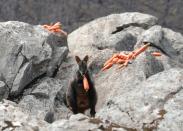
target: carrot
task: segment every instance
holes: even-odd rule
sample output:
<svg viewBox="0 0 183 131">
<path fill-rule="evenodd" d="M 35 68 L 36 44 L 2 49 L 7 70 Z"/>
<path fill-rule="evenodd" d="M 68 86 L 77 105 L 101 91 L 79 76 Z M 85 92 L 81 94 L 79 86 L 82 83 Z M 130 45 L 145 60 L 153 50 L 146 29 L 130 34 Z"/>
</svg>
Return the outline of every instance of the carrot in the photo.
<svg viewBox="0 0 183 131">
<path fill-rule="evenodd" d="M 54 26 L 56 25 L 52 26 L 51 26 L 48 28 L 49 30 L 60 29 L 60 26 L 58 25 Z"/>
<path fill-rule="evenodd" d="M 104 71 L 110 68 L 110 66 L 111 68 L 113 64 L 122 64 L 118 67 L 121 68 L 123 68 L 127 66 L 130 61 L 134 59 L 141 53 L 147 49 L 150 44 L 148 43 L 145 44 L 145 45 L 138 49 L 129 53 L 130 54 L 126 54 L 122 52 L 118 54 L 114 54 L 111 58 L 104 63 L 104 68 L 103 66 L 102 71 Z M 155 53 L 157 54 L 153 54 L 155 55 L 159 55 L 158 56 L 162 54 Z"/>
<path fill-rule="evenodd" d="M 67 32 L 66 32 L 62 30 L 60 30 L 60 33 L 66 36 L 68 35 Z"/>
<path fill-rule="evenodd" d="M 61 32 L 61 29 L 55 29 L 52 31 L 57 32 Z"/>
<path fill-rule="evenodd" d="M 124 66 L 127 66 L 129 62 L 129 60 L 126 60 L 124 64 Z"/>
<path fill-rule="evenodd" d="M 122 64 L 126 61 L 122 59 L 117 59 L 119 60 L 115 63 L 120 64 Z"/>
<path fill-rule="evenodd" d="M 150 44 L 147 44 L 142 47 L 135 51 L 134 56 L 136 57 L 137 56 L 148 48 Z"/>
<path fill-rule="evenodd" d="M 118 57 L 121 59 L 125 59 L 129 56 L 123 53 L 120 53 Z"/>
<path fill-rule="evenodd" d="M 89 89 L 89 84 L 87 79 L 86 76 L 84 76 L 83 81 L 83 86 L 86 91 L 86 93 Z"/>
<path fill-rule="evenodd" d="M 60 28 L 61 24 L 62 23 L 58 22 L 53 25 L 54 26 L 59 26 Z"/>
<path fill-rule="evenodd" d="M 106 71 L 105 70 L 110 68 L 111 66 L 112 68 L 113 63 L 108 63 L 107 65 L 102 68 L 102 71 Z"/>
<path fill-rule="evenodd" d="M 111 58 L 104 63 L 104 67 L 105 66 L 110 63 L 112 62 L 112 60 L 118 56 L 118 54 L 114 54 Z"/>
<path fill-rule="evenodd" d="M 48 28 L 50 26 L 48 25 L 41 25 L 45 28 Z"/>
<path fill-rule="evenodd" d="M 113 58 L 112 62 L 115 63 L 120 59 L 118 58 Z"/>
<path fill-rule="evenodd" d="M 161 56 L 161 53 L 159 52 L 154 52 L 152 53 L 151 54 L 151 55 L 156 56 Z"/>
<path fill-rule="evenodd" d="M 123 64 L 119 66 L 118 69 L 120 69 L 124 67 L 124 64 Z"/>
</svg>

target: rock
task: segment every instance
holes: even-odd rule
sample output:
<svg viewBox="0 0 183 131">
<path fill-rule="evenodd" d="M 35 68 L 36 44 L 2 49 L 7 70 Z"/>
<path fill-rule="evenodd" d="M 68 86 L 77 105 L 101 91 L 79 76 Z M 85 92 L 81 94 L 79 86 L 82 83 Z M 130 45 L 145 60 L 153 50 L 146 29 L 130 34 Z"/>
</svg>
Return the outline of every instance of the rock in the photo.
<svg viewBox="0 0 183 131">
<path fill-rule="evenodd" d="M 63 120 L 56 121 L 49 126 L 48 129 L 49 130 L 59 131 L 61 130 L 66 131 L 64 130 L 71 131 L 76 131 L 74 130 L 83 131 L 88 131 L 86 130 L 93 131 L 101 131 L 105 130 L 118 131 L 126 131 L 124 130 L 128 128 L 126 128 L 113 123 L 104 122 L 98 119 L 94 118 L 90 118 L 82 114 L 76 114 L 78 115 L 73 115 L 67 120 L 61 119 Z"/>
<path fill-rule="evenodd" d="M 0 81 L 0 100 L 1 102 L 3 98 L 4 99 L 8 98 L 9 92 L 9 90 L 5 83 L 2 81 Z"/>
<path fill-rule="evenodd" d="M 182 90 L 178 90 L 178 92 L 174 93 L 173 92 L 170 96 L 172 99 L 169 101 L 164 105 L 164 109 L 166 110 L 166 115 L 165 113 L 164 118 L 158 126 L 158 130 L 161 131 L 163 131 L 168 130 L 166 131 L 174 130 L 181 131 L 183 129 L 183 125 L 182 118 L 183 118 L 182 114 L 183 110 L 182 109 L 183 105 L 182 102 L 183 92 Z M 174 95 L 173 98 L 171 95 Z"/>
<path fill-rule="evenodd" d="M 24 89 L 27 86 L 33 81 L 38 78 L 45 74 L 48 76 L 53 76 L 63 60 L 67 56 L 68 50 L 66 42 L 66 38 L 57 36 L 45 30 L 40 26 L 33 26 L 22 22 L 12 21 L 4 22 L 0 23 L 0 30 L 1 28 L 0 36 L 1 40 L 0 45 L 0 62 L 2 63 L 0 66 L 0 70 L 7 84 L 11 91 L 11 97 L 17 97 Z"/>
<path fill-rule="evenodd" d="M 128 51 L 133 49 L 133 44 L 137 43 L 136 42 L 137 36 L 144 30 L 141 28 L 134 28 L 130 30 L 130 29 L 124 32 L 122 32 L 115 34 L 110 34 L 117 29 L 115 28 L 124 24 L 133 23 L 144 23 L 148 25 L 149 26 L 155 25 L 157 22 L 157 18 L 154 17 L 149 15 L 138 13 L 125 13 L 123 14 L 116 14 L 110 15 L 106 17 L 100 18 L 85 25 L 76 30 L 70 34 L 69 33 L 68 40 L 68 45 L 71 52 L 76 55 L 84 56 L 84 54 L 88 54 L 90 56 L 99 52 L 99 51 L 107 48 L 120 50 L 126 50 Z"/>
<path fill-rule="evenodd" d="M 164 28 L 161 27 L 156 25 L 145 31 L 138 37 L 138 41 L 136 45 L 136 47 L 143 44 L 140 43 L 145 42 L 152 42 L 155 47 L 157 51 L 157 49 L 161 51 L 163 51 L 161 52 L 170 58 L 171 59 L 168 59 L 170 66 L 178 66 L 183 67 L 180 63 L 183 63 L 182 59 L 183 57 L 182 50 L 183 52 L 183 45 L 182 47 L 183 40 L 183 36 L 179 33 L 173 32 L 172 30 Z M 163 60 L 166 61 L 168 60 Z M 165 65 L 166 66 L 167 62 Z M 152 51 L 154 51 L 153 49 Z"/>
<path fill-rule="evenodd" d="M 41 119 L 44 119 L 48 112 L 49 115 L 49 112 L 54 112 L 52 113 L 55 117 L 54 119 L 68 118 L 67 117 L 67 113 L 68 115 L 69 111 L 64 104 L 64 102 L 59 102 L 59 104 L 57 99 L 63 99 L 63 94 L 59 96 L 58 97 L 58 92 L 61 91 L 64 93 L 63 88 L 62 81 L 57 79 L 51 78 L 44 78 L 44 79 L 37 83 L 32 87 L 32 89 L 31 93 L 28 94 L 30 95 L 25 95 L 19 103 L 20 108 L 21 107 L 27 112 L 31 115 L 35 116 Z M 59 106 L 56 104 L 58 104 L 62 107 L 57 107 Z M 63 112 L 65 113 L 60 113 Z"/>
<path fill-rule="evenodd" d="M 130 91 L 126 92 L 122 87 L 126 86 L 124 84 L 113 90 L 124 92 L 123 93 L 119 93 L 114 96 L 110 97 L 108 94 L 108 102 L 106 102 L 104 107 L 97 114 L 99 118 L 110 120 L 110 119 L 120 125 L 125 125 L 128 127 L 140 129 L 145 129 L 145 128 L 149 129 L 153 129 L 157 128 L 159 122 L 160 124 L 162 119 L 165 119 L 162 121 L 168 121 L 172 119 L 170 118 L 166 118 L 167 114 L 168 115 L 172 116 L 177 115 L 165 108 L 167 104 L 168 103 L 172 101 L 173 101 L 175 96 L 178 97 L 181 92 L 183 83 L 182 79 L 183 75 L 183 69 L 173 68 L 172 69 L 158 73 L 157 74 L 150 77 L 146 80 L 145 81 L 140 83 L 135 86 L 133 86 L 134 89 Z M 178 119 L 177 118 L 175 122 L 171 121 L 177 125 L 177 126 L 171 128 L 174 129 L 181 129 L 178 124 L 182 121 L 182 119 Z M 179 106 L 179 100 L 177 104 L 175 101 L 175 106 Z M 182 97 L 180 95 L 179 99 Z M 171 108 L 173 107 L 169 107 L 167 108 Z"/>
<path fill-rule="evenodd" d="M 100 17 L 109 15 L 109 14 L 129 12 L 140 12 L 150 14 L 155 16 L 159 18 L 159 23 L 164 26 L 173 29 L 177 31 L 183 32 L 183 26 L 180 20 L 183 19 L 182 13 L 182 9 L 183 3 L 181 0 L 173 0 L 175 1 L 163 0 L 157 1 L 155 2 L 151 0 L 141 0 L 135 1 L 137 0 L 123 1 L 99 0 L 85 1 L 81 0 L 73 1 L 64 0 L 60 1 L 54 1 L 49 0 L 43 1 L 34 1 L 14 0 L 12 3 L 12 0 L 6 0 L 6 2 L 2 1 L 0 3 L 1 14 L 0 15 L 0 21 L 15 20 L 22 21 L 34 24 L 42 23 L 42 24 L 60 21 L 63 23 L 64 28 L 70 32 L 92 20 Z"/>
<path fill-rule="evenodd" d="M 70 131 L 74 131 L 78 130 L 82 131 L 89 130 L 94 131 L 111 130 L 116 129 L 114 130 L 124 131 L 122 130 L 127 128 L 125 128 L 113 123 L 104 122 L 98 119 L 94 118 L 90 118 L 82 114 L 73 115 L 68 119 L 63 119 L 53 122 L 55 123 L 50 124 L 44 121 L 39 118 L 34 117 L 36 116 L 29 115 L 19 107 L 18 106 L 16 103 L 9 101 L 5 100 L 1 102 L 0 103 L 0 130 L 5 130 L 9 131 L 13 130 L 18 131 L 38 131 L 36 130 L 45 131 L 66 131 L 64 130 Z"/>
<path fill-rule="evenodd" d="M 0 24 L 2 41 L 0 43 L 0 50 L 5 51 L 0 53 L 0 61 L 3 65 L 0 65 L 0 81 L 4 81 L 5 87 L 2 83 L 2 89 L 11 89 L 11 94 L 12 98 L 17 99 L 14 96 L 18 95 L 17 104 L 4 101 L 0 104 L 0 109 L 2 109 L 0 116 L 0 127 L 11 126 L 7 128 L 17 128 L 16 130 L 60 130 L 67 130 L 71 131 L 80 130 L 125 130 L 129 131 L 144 130 L 156 130 L 160 131 L 167 130 L 174 130 L 181 131 L 183 118 L 182 116 L 183 76 L 182 62 L 183 42 L 183 35 L 157 25 L 157 18 L 146 14 L 136 13 L 125 13 L 123 14 L 116 14 L 100 18 L 89 23 L 69 34 L 68 39 L 68 46 L 65 42 L 65 39 L 52 34 L 44 30 L 39 26 L 32 26 L 24 23 L 14 22 L 9 22 Z M 71 111 L 64 105 L 64 93 L 68 87 L 69 83 L 78 67 L 74 59 L 74 55 L 78 55 L 82 57 L 89 54 L 89 67 L 95 79 L 95 85 L 98 95 L 98 101 L 96 109 L 97 113 L 94 119 L 82 114 L 72 115 Z M 155 46 L 149 48 L 129 63 L 127 67 L 119 70 L 117 64 L 102 73 L 101 69 L 105 61 L 115 53 L 123 52 L 127 53 L 141 46 L 143 42 L 152 42 Z M 134 23 L 130 26 L 116 33 L 110 34 L 124 25 Z M 162 51 L 161 57 L 155 57 L 150 54 L 154 51 Z M 10 115 L 7 121 L 1 119 L 6 115 Z M 15 118 L 11 118 L 15 111 L 19 112 Z M 146 25 L 146 28 L 140 26 L 136 27 L 134 24 Z M 10 110 L 11 114 L 6 113 L 5 110 Z M 71 51 L 68 53 L 67 45 Z M 3 35 L 2 31 L 7 31 Z M 4 46 L 7 42 L 8 47 Z M 28 124 L 32 121 L 32 125 Z M 19 117 L 22 116 L 21 121 Z"/>
<path fill-rule="evenodd" d="M 15 103 L 5 100 L 7 101 L 0 102 L 0 130 L 4 130 L 9 131 L 13 130 L 18 131 L 27 131 L 42 130 L 47 131 L 46 129 L 47 123 L 45 122 L 28 115 L 24 112 L 22 112 L 21 108 L 19 108 Z"/>
<path fill-rule="evenodd" d="M 72 55 L 76 55 L 83 56 L 87 54 L 90 56 L 89 61 L 90 61 L 89 66 L 95 78 L 95 85 L 98 93 L 97 114 L 97 118 L 103 121 L 109 121 L 125 127 L 124 129 L 139 130 L 168 130 L 169 126 L 172 124 L 171 130 L 181 130 L 181 126 L 180 123 L 182 122 L 181 115 L 182 111 L 180 110 L 182 105 L 179 106 L 182 93 L 183 76 L 182 63 L 182 55 L 183 47 L 182 49 L 183 42 L 182 40 L 183 36 L 169 29 L 164 28 L 156 24 L 156 18 L 146 15 L 147 20 L 140 16 L 142 23 L 147 23 L 148 20 L 152 22 L 151 18 L 154 19 L 154 24 L 150 23 L 148 28 L 129 26 L 131 27 L 126 28 L 115 34 L 111 34 L 115 29 L 117 27 L 130 23 L 139 23 L 135 16 L 132 22 L 131 17 L 127 18 L 125 16 L 142 15 L 140 14 L 126 13 L 124 14 L 110 15 L 93 21 L 83 26 L 68 35 L 68 44 Z M 116 64 L 105 72 L 100 71 L 105 61 L 112 56 L 112 54 L 120 52 L 128 52 L 142 46 L 142 42 L 152 42 L 155 46 L 150 48 L 141 54 L 125 68 L 119 71 Z M 150 54 L 155 51 L 160 51 L 163 55 L 159 57 L 155 57 Z M 175 103 L 174 100 L 177 96 L 179 97 Z M 171 104 L 175 104 L 173 109 L 171 108 Z M 124 19 L 128 22 L 123 24 Z M 175 119 L 175 122 L 169 123 Z M 179 107 L 176 111 L 175 107 Z M 116 22 L 121 22 L 121 25 Z M 176 119 L 177 116 L 180 119 Z M 112 20 L 116 19 L 116 21 Z"/>
<path fill-rule="evenodd" d="M 164 55 L 169 55 L 167 56 L 174 58 L 178 56 L 176 55 L 178 55 L 176 51 L 173 47 L 174 46 L 170 45 L 169 41 L 165 40 L 170 38 L 167 38 L 169 37 L 164 36 L 164 34 L 163 30 L 161 26 L 154 26 L 149 29 L 143 32 L 143 33 L 140 37 L 137 45 L 142 43 L 143 42 L 148 42 L 152 43 L 156 46 L 163 50 L 166 54 Z"/>
</svg>

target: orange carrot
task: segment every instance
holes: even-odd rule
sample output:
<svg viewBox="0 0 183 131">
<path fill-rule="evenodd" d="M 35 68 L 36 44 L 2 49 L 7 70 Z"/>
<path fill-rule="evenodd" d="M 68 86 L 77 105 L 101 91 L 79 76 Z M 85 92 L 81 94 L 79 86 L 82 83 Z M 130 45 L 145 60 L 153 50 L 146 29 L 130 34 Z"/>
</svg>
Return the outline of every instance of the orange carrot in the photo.
<svg viewBox="0 0 183 131">
<path fill-rule="evenodd" d="M 118 57 L 121 59 L 125 59 L 129 56 L 123 53 L 120 53 Z"/>
<path fill-rule="evenodd" d="M 111 66 L 112 68 L 113 63 L 108 63 L 107 65 L 102 68 L 102 71 L 106 71 L 105 70 L 110 68 Z"/>
<path fill-rule="evenodd" d="M 47 29 L 49 30 L 60 29 L 60 26 L 56 25 L 58 26 L 51 26 Z"/>
<path fill-rule="evenodd" d="M 120 59 L 118 58 L 113 58 L 112 62 L 115 63 Z"/>
<path fill-rule="evenodd" d="M 86 93 L 89 89 L 89 84 L 87 79 L 85 75 L 83 79 L 83 84 L 84 88 L 86 91 Z"/>
<path fill-rule="evenodd" d="M 62 30 L 59 32 L 65 36 L 69 35 L 66 33 L 68 32 L 66 32 Z"/>
<path fill-rule="evenodd" d="M 148 48 L 150 44 L 147 44 L 142 47 L 135 51 L 134 56 L 136 57 L 137 56 Z"/>
<path fill-rule="evenodd" d="M 109 69 L 111 67 L 112 67 L 113 64 L 122 64 L 118 67 L 121 68 L 125 67 L 130 63 L 128 62 L 134 59 L 141 53 L 147 49 L 150 44 L 148 42 L 147 44 L 136 50 L 131 52 L 128 54 L 126 54 L 122 52 L 118 54 L 114 54 L 111 58 L 104 63 L 104 68 L 103 66 L 102 71 Z M 156 53 L 155 55 L 159 55 L 158 56 L 161 54 Z"/>
<path fill-rule="evenodd" d="M 62 26 L 60 22 L 56 22 L 58 23 L 47 25 L 42 25 L 44 28 L 51 32 L 56 33 L 60 33 L 62 35 L 67 36 L 67 33 L 65 32 L 61 29 L 62 27 L 60 26 Z"/>
<path fill-rule="evenodd" d="M 123 64 L 119 66 L 118 69 L 120 69 L 124 67 L 124 64 Z"/>
<path fill-rule="evenodd" d="M 159 52 L 154 52 L 152 53 L 151 54 L 151 55 L 155 56 L 159 56 L 163 55 Z"/>
<path fill-rule="evenodd" d="M 124 64 L 124 66 L 127 66 L 129 62 L 129 60 L 126 60 Z"/>
<path fill-rule="evenodd" d="M 118 54 L 114 54 L 111 58 L 104 63 L 104 66 L 108 65 L 107 64 L 112 62 L 112 60 L 118 56 Z"/>
<path fill-rule="evenodd" d="M 61 32 L 61 29 L 55 29 L 52 31 L 57 32 Z"/>
<path fill-rule="evenodd" d="M 126 61 L 122 59 L 117 59 L 119 60 L 115 63 L 120 64 L 122 64 Z"/>
<path fill-rule="evenodd" d="M 58 26 L 56 25 L 61 26 L 61 23 L 59 22 L 56 23 L 52 26 Z"/>
</svg>

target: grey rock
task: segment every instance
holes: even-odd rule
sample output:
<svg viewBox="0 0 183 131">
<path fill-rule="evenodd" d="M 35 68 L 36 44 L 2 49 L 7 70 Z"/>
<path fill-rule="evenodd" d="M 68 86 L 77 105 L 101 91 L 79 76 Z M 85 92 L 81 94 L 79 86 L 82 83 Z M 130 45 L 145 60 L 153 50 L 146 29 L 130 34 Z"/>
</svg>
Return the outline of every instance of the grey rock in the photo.
<svg viewBox="0 0 183 131">
<path fill-rule="evenodd" d="M 115 129 L 116 130 L 123 131 L 124 128 L 116 124 L 108 123 L 107 123 L 95 118 L 90 118 L 82 114 L 73 115 L 68 119 L 63 119 L 53 122 L 55 123 L 50 124 L 44 121 L 37 117 L 30 115 L 28 115 L 26 111 L 23 111 L 16 103 L 9 101 L 5 100 L 1 102 L 0 103 L 0 130 L 4 130 L 9 131 L 13 130 L 18 131 L 38 131 L 36 130 L 43 131 L 84 131 L 89 130 L 94 131 L 111 130 Z"/>
<path fill-rule="evenodd" d="M 56 70 L 60 65 L 68 53 L 68 50 L 65 37 L 60 37 L 49 32 L 44 29 L 40 26 L 33 26 L 22 22 L 14 21 L 10 21 L 8 22 L 4 22 L 0 23 L 0 30 L 1 28 L 0 36 L 1 40 L 0 45 L 0 62 L 2 63 L 0 66 L 0 71 L 5 80 L 6 84 L 7 84 L 11 91 L 10 95 L 15 97 L 19 95 L 24 89 L 27 86 L 34 80 L 40 77 L 45 74 L 49 76 L 53 76 Z"/>
<path fill-rule="evenodd" d="M 163 30 L 161 26 L 154 26 L 149 29 L 143 32 L 143 33 L 140 37 L 138 43 L 139 44 L 141 44 L 143 42 L 148 42 L 152 43 L 156 46 L 163 50 L 166 54 L 167 55 L 170 57 L 174 58 L 177 57 L 177 53 L 176 51 L 170 43 L 170 41 L 166 39 L 170 39 L 166 36 L 165 37 Z"/>
<path fill-rule="evenodd" d="M 4 102 L 0 102 L 0 130 L 13 131 L 11 130 L 20 131 L 29 131 L 42 130 L 47 131 L 46 127 L 47 125 L 47 123 L 39 119 L 37 119 L 34 117 L 30 116 L 24 112 L 23 113 L 22 109 L 17 106 L 18 105 L 14 103 L 6 100 L 2 101 Z"/>
<path fill-rule="evenodd" d="M 149 15 L 138 13 L 126 13 L 122 14 L 116 14 L 100 18 L 89 23 L 69 34 L 68 39 L 68 46 L 70 49 L 68 56 L 67 44 L 64 43 L 65 40 L 47 32 L 43 30 L 42 34 L 38 33 L 33 33 L 31 38 L 22 37 L 25 39 L 23 46 L 16 45 L 12 44 L 12 39 L 2 36 L 4 42 L 1 46 L 6 49 L 9 53 L 0 53 L 0 61 L 4 64 L 0 65 L 1 73 L 0 80 L 7 82 L 7 86 L 11 88 L 13 93 L 24 89 L 27 85 L 31 83 L 30 89 L 25 90 L 22 98 L 18 104 L 12 104 L 12 109 L 18 108 L 27 117 L 31 116 L 30 120 L 34 116 L 33 124 L 33 128 L 36 129 L 34 125 L 38 125 L 43 122 L 42 126 L 39 126 L 40 130 L 57 130 L 91 130 L 95 131 L 100 130 L 158 130 L 162 131 L 169 130 L 176 130 L 181 131 L 183 118 L 182 116 L 183 72 L 182 66 L 183 38 L 181 34 L 157 25 L 157 18 Z M 69 83 L 77 69 L 77 65 L 74 59 L 74 54 L 83 57 L 88 54 L 89 56 L 89 67 L 95 79 L 95 84 L 98 94 L 97 113 L 95 118 L 90 118 L 82 114 L 73 115 L 65 105 L 63 99 L 65 90 L 68 88 Z M 159 49 L 152 47 L 142 53 L 135 59 L 125 69 L 119 69 L 117 64 L 105 72 L 100 71 L 105 61 L 115 53 L 123 52 L 127 53 L 142 45 L 143 41 L 151 42 L 162 49 L 166 53 L 159 57 L 155 57 L 150 54 L 154 51 L 160 51 Z M 148 25 L 148 28 L 138 27 L 131 26 L 115 34 L 111 34 L 116 28 L 129 23 L 138 23 Z M 26 32 L 31 26 L 26 24 L 25 30 L 22 26 L 18 35 L 12 34 L 9 36 L 19 44 L 18 37 L 27 36 Z M 24 125 L 22 121 L 18 121 L 19 127 L 15 130 L 27 128 L 29 131 L 29 121 Z M 33 26 L 34 32 L 40 32 L 40 26 Z M 36 41 L 40 41 L 36 50 L 33 50 Z M 6 41 L 10 42 L 8 46 L 13 48 L 3 47 Z M 15 68 L 14 70 L 5 69 L 7 63 L 8 66 Z M 45 74 L 49 77 L 41 77 Z M 27 40 L 30 44 L 25 44 Z M 55 78 L 49 78 L 51 76 L 55 76 Z M 35 83 L 31 80 L 37 80 Z M 45 120 L 51 124 L 42 121 Z M 5 65 L 2 61 L 6 61 Z M 0 103 L 0 107 L 4 104 Z M 58 72 L 53 72 L 58 69 Z M 6 26 L 9 28 L 12 26 Z M 15 63 L 15 67 L 12 64 Z M 3 108 L 7 108 L 5 105 Z"/>
<path fill-rule="evenodd" d="M 55 119 L 67 118 L 67 111 L 69 114 L 69 110 L 66 107 L 63 102 L 58 104 L 62 107 L 58 107 L 57 104 L 57 95 L 59 91 L 62 91 L 64 94 L 63 88 L 62 81 L 57 79 L 51 78 L 46 78 L 42 80 L 34 85 L 30 94 L 29 95 L 25 95 L 19 103 L 20 108 L 21 107 L 31 115 L 37 116 L 39 118 L 44 119 L 47 113 L 52 112 L 53 112 L 54 116 L 56 116 Z M 60 100 L 63 96 L 63 95 L 59 97 L 61 97 Z M 65 112 L 63 113 L 60 112 Z"/>
<path fill-rule="evenodd" d="M 183 32 L 183 26 L 180 20 L 183 19 L 182 12 L 182 7 L 183 3 L 182 0 L 162 0 L 158 1 L 146 0 L 128 0 L 122 1 L 118 0 L 114 1 L 110 0 L 94 0 L 90 1 L 76 0 L 78 1 L 70 0 L 60 0 L 62 1 L 57 0 L 53 2 L 52 0 L 38 1 L 13 0 L 2 0 L 0 3 L 0 7 L 1 11 L 0 16 L 0 21 L 15 20 L 22 21 L 34 24 L 42 23 L 49 23 L 57 21 L 62 21 L 64 28 L 70 32 L 84 24 L 94 19 L 111 14 L 117 13 L 132 12 L 140 12 L 150 14 L 155 16 L 159 18 L 159 23 L 164 26 Z"/>
<path fill-rule="evenodd" d="M 145 14 L 137 13 L 125 13 L 121 14 L 115 14 L 100 18 L 89 23 L 79 28 L 70 34 L 69 33 L 68 40 L 68 44 L 69 48 L 72 53 L 72 54 L 76 55 L 76 54 L 84 57 L 84 54 L 89 54 L 87 55 L 92 56 L 94 54 L 99 53 L 100 50 L 107 48 L 115 49 L 120 50 L 132 50 L 133 48 L 133 44 L 135 45 L 137 37 L 143 30 L 142 28 L 134 28 L 130 30 L 130 29 L 126 31 L 120 33 L 114 34 L 110 34 L 117 29 L 115 28 L 124 24 L 135 23 L 144 23 L 150 26 L 154 26 L 157 22 L 157 18 L 153 16 Z"/>
<path fill-rule="evenodd" d="M 123 125 L 125 130 L 129 129 L 134 130 L 180 130 L 181 128 L 182 119 L 180 114 L 182 113 L 180 101 L 182 93 L 183 76 L 182 63 L 182 47 L 183 43 L 181 34 L 157 25 L 150 24 L 149 28 L 145 29 L 141 27 L 129 27 L 115 34 L 110 34 L 115 28 L 124 24 L 125 23 L 119 24 L 116 22 L 124 19 L 119 17 L 123 15 L 127 22 L 131 20 L 131 18 L 126 18 L 130 14 L 126 13 L 124 14 L 118 14 L 117 21 L 113 21 L 117 15 L 112 16 L 112 15 L 95 20 L 83 26 L 68 35 L 68 44 L 72 55 L 76 55 L 83 56 L 87 54 L 90 56 L 89 62 L 91 70 L 94 76 L 96 88 L 98 93 L 97 114 L 97 118 L 115 123 L 121 126 Z M 103 63 L 115 53 L 123 52 L 127 52 L 142 46 L 142 42 L 152 42 L 152 43 L 163 50 L 162 56 L 156 58 L 150 54 L 155 51 L 162 51 L 158 48 L 150 47 L 129 64 L 126 68 L 119 70 L 117 65 L 115 65 L 108 70 L 103 72 L 99 70 L 103 67 Z M 146 24 L 146 20 L 152 18 L 151 16 L 144 20 L 142 16 L 142 21 Z M 178 97 L 178 101 L 174 102 L 174 97 Z M 134 21 L 138 21 L 135 16 Z M 169 123 L 175 119 L 175 122 Z M 174 104 L 172 107 L 174 107 L 172 110 L 171 105 Z M 175 109 L 178 113 L 174 113 Z M 168 127 L 172 124 L 171 128 Z"/>
<path fill-rule="evenodd" d="M 167 104 L 168 103 L 172 101 L 173 101 L 174 96 L 176 96 L 180 93 L 181 93 L 183 83 L 182 79 L 183 75 L 183 70 L 179 68 L 174 68 L 176 69 L 172 69 L 158 73 L 157 74 L 152 76 L 146 80 L 140 83 L 135 86 L 133 86 L 133 90 L 127 92 L 121 87 L 125 86 L 124 84 L 120 86 L 119 84 L 118 89 L 114 89 L 115 87 L 113 86 L 113 90 L 115 90 L 119 92 L 124 92 L 122 93 L 115 93 L 115 97 L 111 97 L 110 95 L 107 95 L 108 99 L 104 106 L 98 113 L 98 117 L 104 119 L 110 120 L 110 119 L 114 122 L 118 123 L 120 125 L 126 125 L 127 127 L 131 127 L 139 129 L 148 129 L 153 128 L 151 129 L 156 129 L 158 125 L 158 123 L 161 123 L 161 120 L 164 119 L 163 121 L 169 121 L 171 118 L 170 119 L 163 116 L 166 116 L 166 112 L 171 116 L 175 116 L 174 112 L 170 112 L 165 108 Z M 180 128 L 178 124 L 182 122 L 182 119 L 176 119 L 175 123 L 177 126 L 171 128 L 174 129 L 178 129 Z M 176 103 L 175 106 L 179 106 L 179 103 Z M 171 109 L 171 105 L 169 104 L 170 107 L 166 107 Z M 181 111 L 179 112 L 178 109 L 176 110 L 180 113 Z M 174 122 L 173 121 L 172 126 Z M 181 95 L 179 98 L 180 99 Z"/>
<path fill-rule="evenodd" d="M 126 128 L 113 123 L 114 124 L 110 123 L 104 122 L 99 119 L 95 118 L 90 118 L 82 114 L 78 114 L 76 115 L 72 115 L 68 120 L 64 119 L 56 121 L 49 126 L 48 125 L 48 130 L 53 131 L 51 130 L 58 131 L 76 131 L 88 131 L 86 130 L 93 131 L 100 131 L 104 130 L 119 131 L 126 131 L 124 130 L 128 128 Z"/>
<path fill-rule="evenodd" d="M 4 99 L 8 98 L 9 92 L 9 90 L 6 84 L 2 81 L 0 81 L 0 100 L 1 102 L 3 98 Z"/>
<path fill-rule="evenodd" d="M 182 111 L 183 113 L 182 109 L 183 105 L 182 103 L 183 91 L 181 90 L 177 91 L 179 92 L 173 93 L 170 95 L 174 95 L 171 100 L 167 102 L 164 106 L 164 110 L 165 109 L 167 113 L 164 115 L 164 119 L 162 120 L 158 126 L 158 130 L 161 131 L 169 131 L 173 130 L 180 131 L 183 129 Z"/>
</svg>

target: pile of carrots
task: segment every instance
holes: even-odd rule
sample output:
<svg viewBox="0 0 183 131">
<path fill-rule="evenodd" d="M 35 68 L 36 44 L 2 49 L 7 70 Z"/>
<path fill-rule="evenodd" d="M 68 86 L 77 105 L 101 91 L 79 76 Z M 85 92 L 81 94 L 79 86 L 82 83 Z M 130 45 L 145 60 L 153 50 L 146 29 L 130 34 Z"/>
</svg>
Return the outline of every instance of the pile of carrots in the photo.
<svg viewBox="0 0 183 131">
<path fill-rule="evenodd" d="M 47 25 L 49 24 L 42 25 L 43 27 L 44 28 L 51 32 L 60 34 L 66 36 L 67 36 L 67 33 L 66 32 L 62 30 L 62 26 L 60 22 L 56 22 L 58 23 Z"/>
<path fill-rule="evenodd" d="M 115 64 L 119 64 L 119 69 L 125 67 L 134 59 L 141 53 L 145 51 L 150 45 L 150 43 L 146 43 L 145 45 L 138 49 L 127 54 L 123 53 L 123 52 L 115 54 L 108 60 L 104 63 L 104 65 L 102 69 L 102 71 L 104 71 L 112 67 L 114 63 Z M 157 52 L 152 53 L 153 56 L 161 56 L 161 53 Z"/>
</svg>

